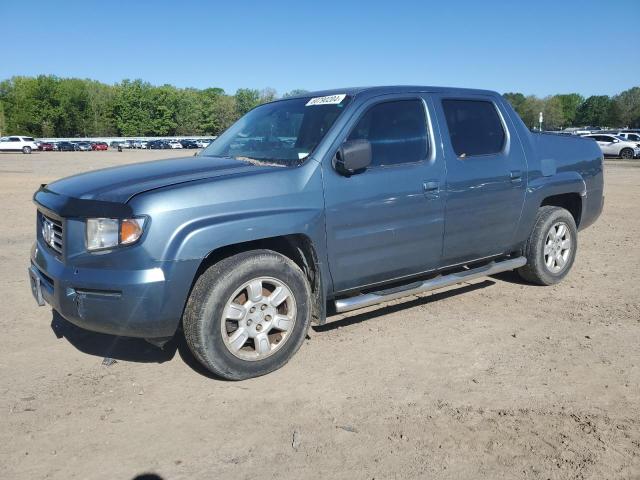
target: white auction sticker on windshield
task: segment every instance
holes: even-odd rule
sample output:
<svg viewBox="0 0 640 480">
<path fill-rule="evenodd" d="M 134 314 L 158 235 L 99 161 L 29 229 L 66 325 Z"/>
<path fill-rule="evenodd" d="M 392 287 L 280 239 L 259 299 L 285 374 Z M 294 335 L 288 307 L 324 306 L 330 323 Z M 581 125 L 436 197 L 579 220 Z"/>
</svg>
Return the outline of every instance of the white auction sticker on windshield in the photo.
<svg viewBox="0 0 640 480">
<path fill-rule="evenodd" d="M 332 95 L 320 97 L 315 97 L 310 99 L 306 104 L 306 106 L 324 105 L 328 105 L 339 104 L 343 101 L 347 94 L 338 94 L 336 95 Z"/>
</svg>

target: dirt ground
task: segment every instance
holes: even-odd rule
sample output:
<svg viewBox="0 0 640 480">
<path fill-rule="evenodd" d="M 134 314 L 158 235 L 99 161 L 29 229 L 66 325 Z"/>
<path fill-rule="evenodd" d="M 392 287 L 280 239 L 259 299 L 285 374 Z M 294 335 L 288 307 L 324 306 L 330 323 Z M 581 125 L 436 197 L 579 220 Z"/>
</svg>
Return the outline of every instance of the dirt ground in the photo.
<svg viewBox="0 0 640 480">
<path fill-rule="evenodd" d="M 182 154 L 172 151 L 0 154 L 0 328 L 4 337 L 0 353 L 0 479 L 131 479 L 146 472 L 167 480 L 193 478 L 328 479 L 487 478 L 579 479 L 640 478 L 640 162 L 606 162 L 606 209 L 597 224 L 581 233 L 577 260 L 568 279 L 553 288 L 525 285 L 509 273 L 332 319 L 326 326 L 313 328 L 301 350 L 285 368 L 264 377 L 234 384 L 210 378 L 196 367 L 181 340 L 163 352 L 143 342 L 85 333 L 52 316 L 50 308 L 38 308 L 31 296 L 26 270 L 35 227 L 35 209 L 30 197 L 41 183 L 89 169 Z M 114 365 L 103 365 L 104 355 L 118 359 Z"/>
</svg>

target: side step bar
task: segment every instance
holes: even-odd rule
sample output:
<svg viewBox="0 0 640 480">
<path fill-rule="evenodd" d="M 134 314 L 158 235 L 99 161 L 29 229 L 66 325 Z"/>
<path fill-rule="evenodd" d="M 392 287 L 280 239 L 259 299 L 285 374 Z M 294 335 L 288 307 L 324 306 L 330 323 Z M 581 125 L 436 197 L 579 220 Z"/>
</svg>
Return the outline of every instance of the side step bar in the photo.
<svg viewBox="0 0 640 480">
<path fill-rule="evenodd" d="M 335 308 L 337 313 L 342 313 L 413 295 L 419 294 L 481 277 L 493 275 L 502 272 L 516 269 L 525 265 L 527 261 L 525 257 L 518 257 L 516 258 L 499 261 L 494 261 L 482 266 L 458 272 L 440 276 L 427 280 L 416 286 L 412 283 L 410 288 L 385 294 L 384 292 L 364 294 L 341 299 L 335 301 Z"/>
</svg>

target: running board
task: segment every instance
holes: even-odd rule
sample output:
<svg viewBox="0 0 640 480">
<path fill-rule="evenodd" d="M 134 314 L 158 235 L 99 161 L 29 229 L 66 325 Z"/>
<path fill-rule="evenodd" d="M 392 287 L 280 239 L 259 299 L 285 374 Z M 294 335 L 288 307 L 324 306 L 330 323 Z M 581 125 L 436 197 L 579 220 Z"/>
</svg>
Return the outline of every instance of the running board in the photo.
<svg viewBox="0 0 640 480">
<path fill-rule="evenodd" d="M 499 261 L 494 261 L 482 266 L 440 276 L 427 280 L 416 286 L 415 283 L 406 289 L 389 293 L 369 293 L 341 299 L 335 301 L 335 309 L 337 313 L 342 313 L 363 308 L 412 295 L 416 295 L 433 290 L 450 286 L 462 282 L 507 271 L 516 269 L 525 265 L 527 261 L 525 257 L 518 257 L 516 258 Z"/>
</svg>

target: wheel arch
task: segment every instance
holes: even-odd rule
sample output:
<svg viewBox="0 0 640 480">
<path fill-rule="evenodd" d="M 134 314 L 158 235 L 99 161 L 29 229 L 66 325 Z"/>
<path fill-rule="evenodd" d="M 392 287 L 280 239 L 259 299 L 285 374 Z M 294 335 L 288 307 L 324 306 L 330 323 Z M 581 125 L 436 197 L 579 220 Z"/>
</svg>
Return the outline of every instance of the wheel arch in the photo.
<svg viewBox="0 0 640 480">
<path fill-rule="evenodd" d="M 540 204 L 540 207 L 547 206 L 554 206 L 562 208 L 570 212 L 574 219 L 577 228 L 579 227 L 581 222 L 583 205 L 582 198 L 580 194 L 576 192 L 569 192 L 560 194 L 552 195 L 545 197 Z"/>
<path fill-rule="evenodd" d="M 274 251 L 294 261 L 300 268 L 308 279 L 312 294 L 312 321 L 317 324 L 323 324 L 326 320 L 326 296 L 323 275 L 319 260 L 317 247 L 309 236 L 302 234 L 289 234 L 252 240 L 221 246 L 210 251 L 202 260 L 195 273 L 189 293 L 200 276 L 206 269 L 224 259 L 237 254 L 253 250 L 265 249 Z"/>
</svg>

